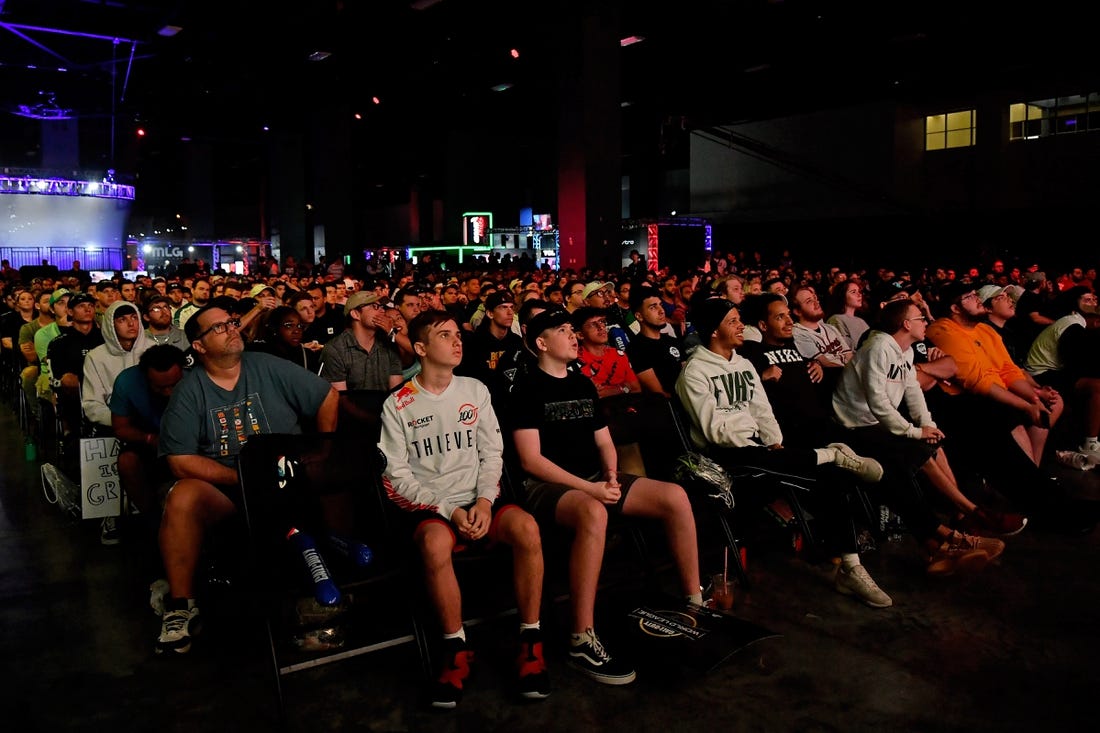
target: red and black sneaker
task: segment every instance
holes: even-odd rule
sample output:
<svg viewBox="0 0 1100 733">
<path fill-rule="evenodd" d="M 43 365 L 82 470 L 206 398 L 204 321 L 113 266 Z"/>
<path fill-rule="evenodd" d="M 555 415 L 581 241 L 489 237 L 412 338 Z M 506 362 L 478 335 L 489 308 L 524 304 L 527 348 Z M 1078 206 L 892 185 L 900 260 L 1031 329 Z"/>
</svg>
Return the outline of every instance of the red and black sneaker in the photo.
<svg viewBox="0 0 1100 733">
<path fill-rule="evenodd" d="M 520 632 L 519 643 L 519 652 L 517 660 L 518 672 L 518 690 L 520 695 L 525 698 L 535 700 L 547 698 L 550 694 L 549 678 L 543 653 L 543 643 L 540 629 L 525 629 Z"/>
<path fill-rule="evenodd" d="M 445 709 L 454 709 L 462 698 L 464 681 L 470 676 L 470 666 L 473 660 L 473 652 L 468 649 L 465 640 L 458 638 L 444 640 L 443 656 L 444 660 L 443 668 L 433 690 L 431 706 L 436 708 Z"/>
</svg>

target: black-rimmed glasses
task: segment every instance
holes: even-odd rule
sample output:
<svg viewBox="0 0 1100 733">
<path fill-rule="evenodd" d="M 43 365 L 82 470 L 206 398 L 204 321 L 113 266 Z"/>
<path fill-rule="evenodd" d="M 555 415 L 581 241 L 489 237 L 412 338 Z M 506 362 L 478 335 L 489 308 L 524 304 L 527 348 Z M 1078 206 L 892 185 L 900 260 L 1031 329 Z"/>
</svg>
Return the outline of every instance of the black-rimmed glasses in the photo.
<svg viewBox="0 0 1100 733">
<path fill-rule="evenodd" d="M 200 333 L 195 340 L 200 340 L 210 333 L 212 332 L 219 335 L 223 334 L 231 327 L 235 329 L 239 329 L 241 325 L 241 321 L 238 319 L 232 319 L 214 324 L 207 329 Z"/>
</svg>

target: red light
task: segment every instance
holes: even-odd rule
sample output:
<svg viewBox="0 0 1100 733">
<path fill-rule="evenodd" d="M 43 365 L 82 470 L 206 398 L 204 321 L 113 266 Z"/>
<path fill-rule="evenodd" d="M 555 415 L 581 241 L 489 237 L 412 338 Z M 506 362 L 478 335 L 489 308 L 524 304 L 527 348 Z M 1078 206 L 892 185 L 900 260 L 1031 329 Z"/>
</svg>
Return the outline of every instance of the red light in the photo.
<svg viewBox="0 0 1100 733">
<path fill-rule="evenodd" d="M 142 128 L 138 128 L 136 132 L 136 134 L 140 137 L 142 137 L 146 135 L 146 131 Z"/>
<path fill-rule="evenodd" d="M 354 119 L 358 120 L 362 120 L 362 115 L 359 113 L 355 113 L 354 115 Z"/>
<path fill-rule="evenodd" d="M 513 59 L 515 59 L 519 58 L 519 51 L 514 48 L 510 50 L 510 54 Z"/>
<path fill-rule="evenodd" d="M 372 102 L 377 105 L 381 102 L 380 98 L 376 96 L 372 96 Z"/>
</svg>

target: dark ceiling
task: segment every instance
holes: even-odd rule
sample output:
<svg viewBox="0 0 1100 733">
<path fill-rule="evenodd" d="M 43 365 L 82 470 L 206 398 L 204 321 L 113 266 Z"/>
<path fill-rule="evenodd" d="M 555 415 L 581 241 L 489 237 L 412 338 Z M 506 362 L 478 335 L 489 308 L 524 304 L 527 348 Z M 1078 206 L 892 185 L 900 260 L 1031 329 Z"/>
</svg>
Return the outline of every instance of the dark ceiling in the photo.
<svg viewBox="0 0 1100 733">
<path fill-rule="evenodd" d="M 458 131 L 491 114 L 552 136 L 561 85 L 570 85 L 577 73 L 563 74 L 578 49 L 569 39 L 586 24 L 608 28 L 606 37 L 644 36 L 643 43 L 618 49 L 620 89 L 608 89 L 622 104 L 624 155 L 642 155 L 659 140 L 662 124 L 682 118 L 687 128 L 781 115 L 886 98 L 919 103 L 930 97 L 972 96 L 984 89 L 1009 86 L 1023 90 L 1056 77 L 1069 86 L 1094 73 L 1089 25 L 1073 4 L 1057 2 L 971 14 L 969 4 L 943 1 L 667 0 L 527 0 L 315 0 L 262 3 L 231 0 L 0 0 L 0 165 L 33 166 L 41 159 L 39 122 L 26 114 L 69 115 L 81 119 L 81 164 L 88 168 L 140 166 L 173 158 L 169 151 L 191 141 L 213 141 L 245 155 L 267 135 L 323 126 L 327 116 L 359 114 L 374 144 L 371 172 L 383 184 L 399 176 L 426 175 Z M 130 154 L 138 127 L 148 131 L 139 156 Z M 157 35 L 166 25 L 179 28 L 174 36 Z M 309 60 L 317 50 L 332 54 L 323 60 Z"/>
</svg>

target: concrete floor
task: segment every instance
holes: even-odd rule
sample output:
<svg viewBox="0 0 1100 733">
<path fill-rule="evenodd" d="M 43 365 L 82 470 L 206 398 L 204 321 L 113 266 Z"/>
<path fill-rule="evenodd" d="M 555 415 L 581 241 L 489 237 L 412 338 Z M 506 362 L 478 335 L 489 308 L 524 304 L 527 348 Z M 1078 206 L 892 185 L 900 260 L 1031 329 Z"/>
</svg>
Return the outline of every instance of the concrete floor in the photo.
<svg viewBox="0 0 1100 733">
<path fill-rule="evenodd" d="M 547 701 L 522 705 L 508 696 L 515 617 L 504 617 L 475 626 L 468 632 L 479 659 L 465 699 L 456 712 L 440 713 L 427 709 L 416 647 L 406 644 L 283 676 L 287 729 L 298 731 L 550 731 L 563 730 L 658 731 L 983 731 L 1080 729 L 1094 716 L 1090 702 L 1097 678 L 1100 533 L 1071 537 L 1028 530 L 1011 539 L 999 564 L 974 577 L 925 578 L 911 538 L 889 542 L 866 554 L 863 562 L 896 604 L 887 610 L 871 610 L 830 589 L 830 565 L 809 564 L 779 544 L 749 548 L 751 587 L 740 590 L 732 613 L 776 633 L 741 649 L 713 671 L 701 672 L 657 659 L 637 658 L 638 682 L 627 687 L 606 687 L 582 678 L 562 663 L 565 601 L 549 602 L 544 620 L 554 692 Z M 0 410 L 0 653 L 3 731 L 260 731 L 280 728 L 263 625 L 238 590 L 220 589 L 203 606 L 207 627 L 188 656 L 157 657 L 151 649 L 160 624 L 146 603 L 153 567 L 148 549 L 133 538 L 114 548 L 98 544 L 98 522 L 74 520 L 44 499 L 37 464 L 25 462 L 17 427 L 7 408 Z M 598 628 L 610 639 L 626 624 L 606 607 L 635 591 L 627 572 L 610 563 L 604 576 L 625 573 L 598 611 Z M 1071 475 L 1085 495 L 1096 498 L 1100 475 Z M 703 555 L 705 573 L 721 570 L 721 556 L 712 544 Z M 675 585 L 663 569 L 656 581 L 668 591 Z"/>
</svg>

